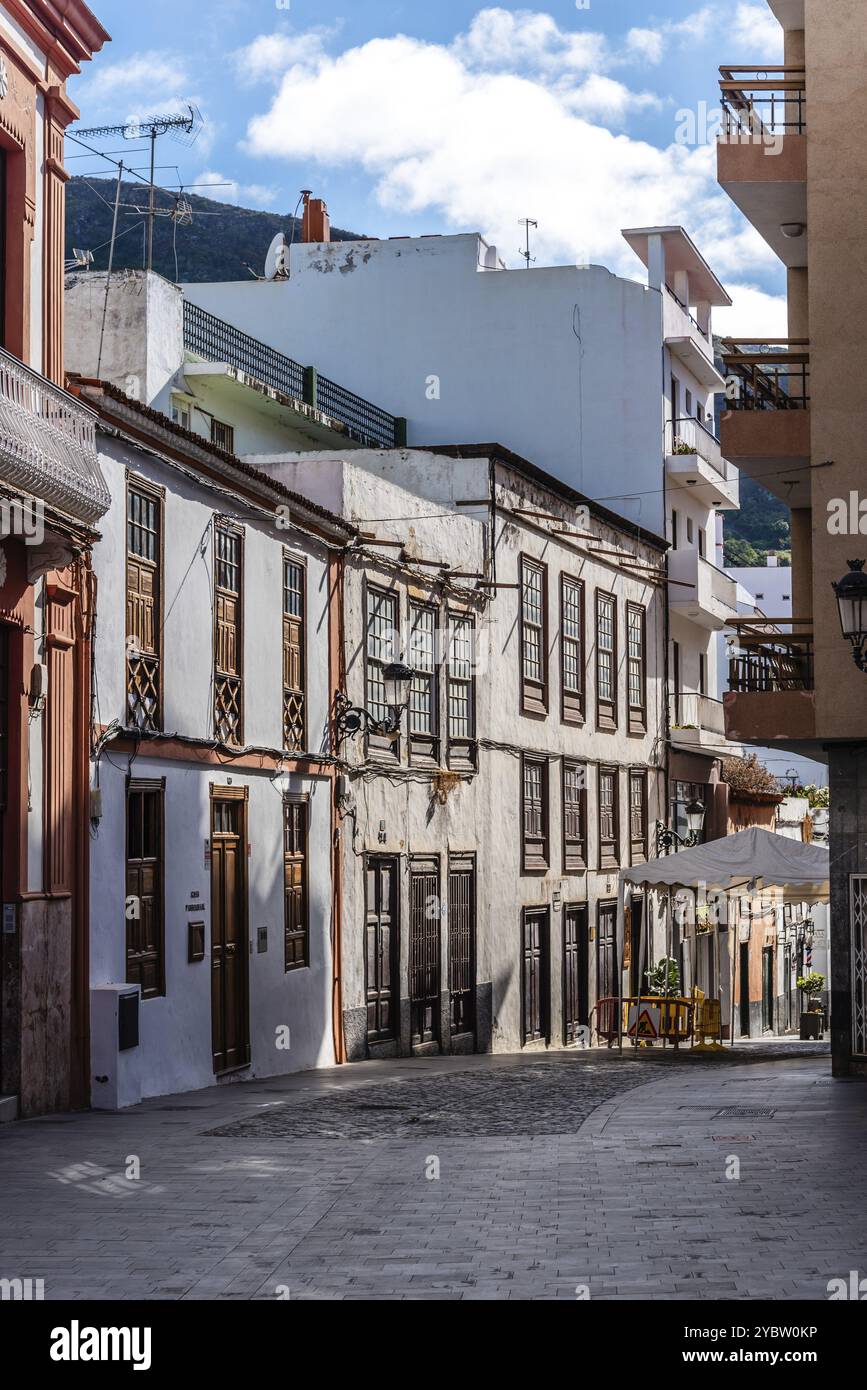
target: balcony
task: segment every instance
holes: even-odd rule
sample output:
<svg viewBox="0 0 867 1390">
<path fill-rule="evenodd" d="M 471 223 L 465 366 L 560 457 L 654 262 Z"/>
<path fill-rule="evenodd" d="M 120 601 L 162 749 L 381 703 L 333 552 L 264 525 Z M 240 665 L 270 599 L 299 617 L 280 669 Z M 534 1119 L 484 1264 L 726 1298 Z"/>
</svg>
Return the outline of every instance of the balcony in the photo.
<svg viewBox="0 0 867 1390">
<path fill-rule="evenodd" d="M 668 476 L 675 485 L 695 489 L 697 497 L 709 507 L 725 510 L 737 509 L 739 505 L 739 484 L 737 472 L 723 456 L 720 441 L 703 423 L 693 417 L 669 422 L 666 429 L 666 468 Z"/>
<path fill-rule="evenodd" d="M 810 506 L 811 415 L 810 410 L 810 357 L 808 339 L 784 339 L 774 343 L 763 340 L 726 339 L 723 343 L 723 359 L 726 375 L 726 411 L 721 420 L 721 446 L 725 457 L 792 507 Z"/>
<path fill-rule="evenodd" d="M 242 392 L 247 406 L 252 399 L 258 410 L 310 437 L 315 447 L 330 447 L 337 441 L 361 447 L 393 449 L 406 444 L 406 423 L 320 374 L 313 367 L 305 367 L 189 301 L 184 300 L 184 349 L 195 360 L 186 362 L 184 375 Z"/>
<path fill-rule="evenodd" d="M 798 267 L 807 265 L 807 202 L 806 191 L 807 163 L 807 113 L 805 68 L 785 66 L 720 67 L 721 83 L 722 121 L 718 145 L 718 181 L 787 267 Z M 782 228 L 802 228 L 795 236 L 784 232 Z"/>
<path fill-rule="evenodd" d="M 668 696 L 671 745 L 679 751 L 717 751 L 725 741 L 725 724 L 723 702 L 695 692 L 682 692 Z"/>
<path fill-rule="evenodd" d="M 97 416 L 77 399 L 22 364 L 18 359 L 0 348 L 0 477 L 8 487 L 28 494 L 85 525 L 94 525 L 108 509 L 111 498 L 98 463 L 95 428 Z"/>
<path fill-rule="evenodd" d="M 721 631 L 737 616 L 737 585 L 726 573 L 718 569 L 700 555 L 697 549 L 685 548 L 671 551 L 668 557 L 669 587 L 669 606 L 671 613 L 686 618 L 709 631 Z"/>
<path fill-rule="evenodd" d="M 666 284 L 663 306 L 663 323 L 665 344 L 671 353 L 702 386 L 709 390 L 722 391 L 724 382 L 714 362 L 714 349 L 710 329 L 709 306 L 705 306 L 698 318 L 670 287 Z"/>
<path fill-rule="evenodd" d="M 814 645 L 812 626 L 808 620 L 779 619 L 738 619 L 733 625 L 737 635 L 736 646 L 730 657 L 729 690 L 723 698 L 727 739 L 764 746 L 777 745 L 800 752 L 815 738 Z"/>
</svg>

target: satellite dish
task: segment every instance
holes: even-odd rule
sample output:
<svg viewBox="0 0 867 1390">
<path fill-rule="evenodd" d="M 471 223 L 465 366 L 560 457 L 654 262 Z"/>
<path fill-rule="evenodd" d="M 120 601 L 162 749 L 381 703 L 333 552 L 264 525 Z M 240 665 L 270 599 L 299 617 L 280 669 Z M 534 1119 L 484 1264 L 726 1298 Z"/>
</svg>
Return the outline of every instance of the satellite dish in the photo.
<svg viewBox="0 0 867 1390">
<path fill-rule="evenodd" d="M 267 253 L 265 265 L 265 278 L 270 281 L 280 278 L 285 278 L 288 273 L 288 259 L 289 247 L 284 233 L 278 233 L 273 240 Z"/>
</svg>

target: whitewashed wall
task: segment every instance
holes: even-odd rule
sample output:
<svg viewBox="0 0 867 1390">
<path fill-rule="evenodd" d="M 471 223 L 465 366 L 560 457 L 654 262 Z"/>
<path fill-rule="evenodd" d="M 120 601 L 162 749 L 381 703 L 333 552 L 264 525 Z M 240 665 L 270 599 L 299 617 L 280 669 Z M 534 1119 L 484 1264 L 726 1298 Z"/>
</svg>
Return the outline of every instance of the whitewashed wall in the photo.
<svg viewBox="0 0 867 1390">
<path fill-rule="evenodd" d="M 251 1075 L 268 1075 L 331 1064 L 331 957 L 330 782 L 322 777 L 293 775 L 284 790 L 310 797 L 309 888 L 310 968 L 285 973 L 283 938 L 282 792 L 273 785 L 271 772 L 205 765 L 192 747 L 188 761 L 160 757 L 158 744 L 143 743 L 134 758 L 108 746 L 98 765 L 103 814 L 91 849 L 91 984 L 121 984 L 125 978 L 125 783 L 130 767 L 137 778 L 165 777 L 165 996 L 141 1002 L 141 1042 L 133 1062 L 144 1097 L 213 1085 L 211 1046 L 210 876 L 204 850 L 210 836 L 210 786 L 248 787 Z M 97 720 L 103 725 L 125 720 L 125 469 L 165 486 L 164 655 L 164 731 L 206 740 L 211 736 L 213 514 L 232 514 L 245 525 L 245 604 L 244 609 L 245 743 L 279 750 L 282 745 L 282 557 L 284 546 L 305 555 L 308 575 L 308 728 L 310 745 L 320 749 L 329 706 L 326 557 L 318 545 L 254 519 L 247 510 L 129 445 L 102 437 L 100 461 L 113 498 L 93 559 L 99 587 L 96 650 Z M 207 905 L 206 960 L 187 963 L 187 905 L 193 892 Z M 276 1028 L 290 1026 L 291 1048 L 276 1049 Z M 258 951 L 258 930 L 267 927 L 267 952 Z"/>
</svg>

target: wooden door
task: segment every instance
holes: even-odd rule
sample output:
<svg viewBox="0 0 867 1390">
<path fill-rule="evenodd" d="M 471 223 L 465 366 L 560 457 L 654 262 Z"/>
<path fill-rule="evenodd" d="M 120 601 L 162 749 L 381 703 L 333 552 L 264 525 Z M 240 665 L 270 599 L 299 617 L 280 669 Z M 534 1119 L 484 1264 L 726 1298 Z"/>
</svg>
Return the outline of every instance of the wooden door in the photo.
<svg viewBox="0 0 867 1390">
<path fill-rule="evenodd" d="M 248 978 L 249 974 L 246 889 L 246 802 L 240 799 L 226 799 L 215 797 L 212 802 L 211 868 L 212 894 L 211 962 L 212 966 L 212 1030 L 214 1071 L 219 1073 L 247 1065 L 250 1059 Z"/>
<path fill-rule="evenodd" d="M 522 962 L 523 992 L 523 1038 L 525 1043 L 549 1039 L 548 1011 L 548 910 L 525 910 L 523 914 L 523 939 Z"/>
<path fill-rule="evenodd" d="M 739 954 L 739 994 L 740 1032 L 741 1036 L 750 1037 L 750 998 L 749 975 L 749 943 L 740 943 Z"/>
<path fill-rule="evenodd" d="M 448 922 L 449 940 L 449 982 L 451 1006 L 451 1030 L 453 1035 L 473 1033 L 475 1029 L 475 1000 L 476 910 L 475 863 L 471 860 L 450 862 L 449 874 Z"/>
<path fill-rule="evenodd" d="M 578 1042 L 580 1035 L 580 1029 L 589 1024 L 589 945 L 588 912 L 586 906 L 568 907 L 564 912 L 564 1045 Z"/>
<path fill-rule="evenodd" d="M 399 1000 L 397 958 L 398 930 L 397 893 L 399 861 L 395 858 L 370 858 L 367 863 L 366 908 L 366 991 L 368 1040 L 372 1042 L 391 1040 L 397 1036 Z"/>
<path fill-rule="evenodd" d="M 598 904 L 598 921 L 596 963 L 597 985 L 597 999 L 608 998 L 617 998 L 619 994 L 617 970 L 616 932 L 617 906 L 615 902 Z"/>
<path fill-rule="evenodd" d="M 437 860 L 412 863 L 410 873 L 409 989 L 412 1045 L 438 1042 L 440 1034 L 440 931 L 441 909 L 439 893 L 439 868 Z"/>
</svg>

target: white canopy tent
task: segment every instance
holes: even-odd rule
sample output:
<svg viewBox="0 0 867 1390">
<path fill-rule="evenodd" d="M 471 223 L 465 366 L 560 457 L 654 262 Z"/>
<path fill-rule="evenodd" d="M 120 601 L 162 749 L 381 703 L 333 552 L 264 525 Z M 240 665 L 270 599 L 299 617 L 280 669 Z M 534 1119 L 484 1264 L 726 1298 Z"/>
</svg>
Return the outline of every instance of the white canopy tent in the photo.
<svg viewBox="0 0 867 1390">
<path fill-rule="evenodd" d="M 621 870 L 618 909 L 618 945 L 621 965 L 624 957 L 626 899 L 637 889 L 652 890 L 659 910 L 663 893 L 669 902 L 666 917 L 666 956 L 670 956 L 672 921 L 671 895 L 673 889 L 693 890 L 711 901 L 733 895 L 773 893 L 777 904 L 829 902 L 829 851 L 825 847 L 803 843 L 754 826 L 720 839 Z M 639 961 L 639 979 L 643 980 L 652 936 L 649 911 L 643 914 Z M 715 931 L 717 959 L 716 971 L 719 977 L 719 935 Z M 620 971 L 621 1001 L 623 997 L 623 970 Z M 733 998 L 732 980 L 728 984 Z"/>
</svg>

